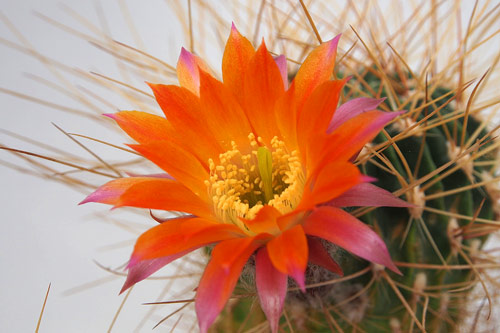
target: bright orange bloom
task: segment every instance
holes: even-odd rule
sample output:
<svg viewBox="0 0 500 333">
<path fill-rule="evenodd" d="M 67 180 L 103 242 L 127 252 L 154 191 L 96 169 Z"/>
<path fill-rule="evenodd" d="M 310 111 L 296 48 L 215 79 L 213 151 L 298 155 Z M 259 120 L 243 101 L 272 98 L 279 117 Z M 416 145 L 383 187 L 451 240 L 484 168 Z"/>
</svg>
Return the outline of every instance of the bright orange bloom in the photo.
<svg viewBox="0 0 500 333">
<path fill-rule="evenodd" d="M 341 275 L 341 268 L 331 259 L 318 237 L 336 244 L 360 257 L 400 273 L 391 260 L 384 242 L 372 229 L 340 208 L 347 206 L 408 206 L 405 202 L 370 184 L 371 179 L 362 175 L 352 161 L 365 144 L 399 113 L 386 113 L 374 109 L 383 101 L 363 98 L 353 100 L 337 108 L 340 92 L 347 80 L 331 80 L 339 36 L 313 50 L 304 62 L 289 87 L 284 56 L 273 58 L 263 42 L 257 50 L 233 26 L 224 53 L 222 67 L 223 83 L 211 76 L 202 60 L 183 49 L 177 67 L 180 86 L 150 84 L 158 103 L 165 114 L 166 118 L 135 111 L 126 111 L 110 115 L 126 133 L 138 143 L 130 146 L 165 171 L 164 175 L 121 178 L 105 184 L 83 201 L 111 204 L 116 207 L 127 206 L 185 212 L 186 216 L 161 223 L 142 234 L 137 241 L 128 266 L 129 273 L 123 290 L 152 274 L 163 266 L 189 252 L 210 244 L 216 244 L 197 291 L 196 308 L 201 332 L 206 332 L 228 300 L 249 257 L 255 254 L 257 287 L 262 307 L 269 320 L 272 330 L 276 333 L 286 293 L 288 275 L 305 291 L 304 274 L 308 261 L 321 265 Z"/>
</svg>

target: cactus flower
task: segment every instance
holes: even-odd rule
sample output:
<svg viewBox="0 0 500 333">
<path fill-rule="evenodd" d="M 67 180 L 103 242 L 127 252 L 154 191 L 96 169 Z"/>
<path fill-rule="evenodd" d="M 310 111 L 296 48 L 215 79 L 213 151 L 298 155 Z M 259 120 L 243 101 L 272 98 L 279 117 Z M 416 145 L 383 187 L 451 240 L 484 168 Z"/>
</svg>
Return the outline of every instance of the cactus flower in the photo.
<svg viewBox="0 0 500 333">
<path fill-rule="evenodd" d="M 304 274 L 309 261 L 341 275 L 343 271 L 329 255 L 319 238 L 338 245 L 355 255 L 399 273 L 382 239 L 371 228 L 342 209 L 347 206 L 407 206 L 406 202 L 371 184 L 372 179 L 361 174 L 352 161 L 367 142 L 400 113 L 375 110 L 382 100 L 363 98 L 352 100 L 337 108 L 341 91 L 348 79 L 331 80 L 339 36 L 318 46 L 308 55 L 289 86 L 285 56 L 272 57 L 263 41 L 257 50 L 233 26 L 224 51 L 222 65 L 222 83 L 212 76 L 206 64 L 199 58 L 183 49 L 177 65 L 177 72 L 180 85 L 149 84 L 165 117 L 134 111 L 125 111 L 109 115 L 137 143 L 129 146 L 157 165 L 166 174 L 120 178 L 103 185 L 82 202 L 98 202 L 120 207 L 125 206 L 183 212 L 187 215 L 166 221 L 149 229 L 138 238 L 128 266 L 128 276 L 122 291 L 147 277 L 174 260 L 200 247 L 215 244 L 209 261 L 197 289 L 195 304 L 201 332 L 206 332 L 223 308 L 236 285 L 242 269 L 251 256 L 255 256 L 256 285 L 261 306 L 268 319 L 273 332 L 277 332 L 286 294 L 288 277 L 292 277 L 305 292 Z"/>
</svg>

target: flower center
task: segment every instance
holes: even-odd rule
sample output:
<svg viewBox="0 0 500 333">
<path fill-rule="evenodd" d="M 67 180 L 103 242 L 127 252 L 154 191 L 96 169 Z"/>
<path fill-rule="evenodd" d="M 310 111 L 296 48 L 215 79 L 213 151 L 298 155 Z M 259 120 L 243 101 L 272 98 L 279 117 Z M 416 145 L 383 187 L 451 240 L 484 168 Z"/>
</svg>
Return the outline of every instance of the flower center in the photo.
<svg viewBox="0 0 500 333">
<path fill-rule="evenodd" d="M 251 133 L 248 137 L 251 151 L 246 154 L 241 152 L 235 143 L 231 141 L 232 149 L 219 155 L 219 162 L 217 166 L 212 159 L 209 160 L 210 178 L 205 183 L 211 196 L 216 214 L 222 221 L 234 224 L 246 229 L 240 218 L 247 219 L 253 219 L 261 208 L 266 204 L 274 207 L 283 214 L 290 212 L 298 205 L 301 200 L 305 181 L 301 163 L 296 150 L 289 152 L 286 147 L 284 142 L 275 137 L 271 141 L 271 148 L 264 146 L 261 137 L 257 138 Z"/>
</svg>

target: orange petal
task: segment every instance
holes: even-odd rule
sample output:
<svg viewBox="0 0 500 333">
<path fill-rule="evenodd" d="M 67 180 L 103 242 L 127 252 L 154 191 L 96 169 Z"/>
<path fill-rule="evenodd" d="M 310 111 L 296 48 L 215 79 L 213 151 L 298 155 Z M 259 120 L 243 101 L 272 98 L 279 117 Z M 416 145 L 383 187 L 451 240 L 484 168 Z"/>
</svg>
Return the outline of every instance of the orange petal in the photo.
<svg viewBox="0 0 500 333">
<path fill-rule="evenodd" d="M 253 47 L 249 41 L 240 34 L 233 23 L 232 25 L 231 32 L 226 44 L 222 62 L 222 72 L 224 84 L 235 96 L 243 96 L 243 78 L 248 64 L 255 52 Z"/>
<path fill-rule="evenodd" d="M 300 134 L 303 132 L 308 133 L 325 133 L 337 107 L 341 91 L 348 79 L 344 79 L 340 80 L 329 80 L 323 83 L 316 88 L 306 102 L 303 109 L 298 116 L 298 120 L 297 129 Z"/>
<path fill-rule="evenodd" d="M 296 87 L 296 95 L 299 106 L 303 105 L 303 104 L 313 91 L 318 86 L 331 77 L 335 62 L 337 46 L 340 38 L 340 34 L 330 41 L 322 44 L 314 49 L 305 60 L 301 66 L 294 80 L 294 83 Z"/>
<path fill-rule="evenodd" d="M 234 289 L 239 278 L 242 269 L 250 256 L 255 250 L 263 245 L 263 240 L 268 237 L 264 235 L 260 235 L 255 237 L 228 240 L 220 243 L 213 250 L 211 259 L 206 268 L 199 284 L 195 302 L 195 306 L 201 333 L 206 333 L 209 328 L 223 308 Z"/>
<path fill-rule="evenodd" d="M 309 177 L 304 188 L 303 197 L 298 209 L 309 209 L 319 204 L 327 202 L 339 196 L 362 181 L 361 175 L 357 167 L 351 163 L 343 161 L 333 161 L 322 168 L 318 171 L 317 175 L 313 175 Z"/>
<path fill-rule="evenodd" d="M 339 99 L 341 90 L 348 79 L 341 80 L 327 81 L 318 86 L 307 100 L 303 108 L 298 115 L 297 129 L 298 141 L 301 145 L 301 154 L 307 154 L 307 147 L 310 145 L 315 145 L 318 143 L 311 137 L 320 133 L 325 133 L 336 109 Z"/>
<path fill-rule="evenodd" d="M 179 82 L 182 87 L 186 88 L 196 95 L 199 95 L 199 88 L 200 84 L 199 73 L 199 69 L 200 69 L 208 73 L 210 69 L 202 59 L 195 55 L 182 48 L 181 53 L 179 57 L 176 70 L 177 70 L 177 75 Z"/>
<path fill-rule="evenodd" d="M 208 128 L 220 144 L 227 150 L 232 149 L 231 141 L 235 141 L 239 148 L 249 146 L 248 135 L 253 131 L 243 110 L 232 94 L 223 84 L 201 70 L 200 75 L 200 100 L 203 112 L 206 116 L 204 119 Z"/>
<path fill-rule="evenodd" d="M 250 230 L 256 234 L 265 233 L 276 234 L 280 232 L 277 222 L 277 218 L 281 216 L 281 213 L 273 207 L 266 204 L 264 207 L 260 209 L 256 216 L 253 220 L 246 220 L 242 219 L 245 224 Z"/>
<path fill-rule="evenodd" d="M 214 215 L 211 205 L 196 195 L 186 187 L 178 182 L 173 180 L 144 182 L 133 186 L 125 193 L 121 197 L 115 207 L 128 206 L 175 211 L 190 213 L 196 216 L 212 218 Z"/>
<path fill-rule="evenodd" d="M 326 142 L 327 145 L 323 153 L 326 158 L 323 162 L 334 159 L 342 158 L 343 159 L 349 159 L 363 148 L 365 144 L 373 139 L 385 126 L 402 112 L 367 111 L 345 122 L 334 131 L 332 133 Z"/>
<path fill-rule="evenodd" d="M 152 178 L 140 177 L 131 177 L 129 178 L 122 178 L 111 181 L 99 187 L 99 188 L 89 195 L 81 202 L 78 204 L 83 204 L 91 202 L 101 203 L 113 205 L 117 204 L 121 196 L 129 189 L 133 186 L 140 183 Z"/>
<path fill-rule="evenodd" d="M 295 210 L 287 214 L 281 216 L 277 218 L 277 223 L 281 231 L 287 230 L 298 224 L 302 223 L 302 220 L 306 211 L 302 210 L 295 209 Z"/>
<path fill-rule="evenodd" d="M 100 187 L 80 203 L 96 202 L 114 205 L 116 207 L 128 206 L 133 207 L 176 211 L 189 213 L 197 216 L 212 217 L 213 213 L 210 204 L 202 200 L 182 184 L 174 180 L 161 178 L 137 177 L 130 177 L 113 180 Z"/>
<path fill-rule="evenodd" d="M 172 129 L 172 128 L 168 120 L 162 117 L 144 112 L 136 111 L 123 111 L 113 114 L 107 114 L 105 115 L 115 120 L 122 130 L 126 132 L 131 138 L 140 143 L 146 143 L 152 141 L 163 140 L 167 140 Z"/>
<path fill-rule="evenodd" d="M 309 175 L 315 175 L 327 164 L 336 161 L 348 161 L 360 151 L 366 143 L 373 139 L 389 122 L 402 112 L 367 111 L 345 122 L 329 135 L 321 133 L 314 138 L 315 143 L 308 146 L 307 151 L 308 151 L 306 164 Z"/>
<path fill-rule="evenodd" d="M 136 242 L 129 266 L 134 265 L 140 261 L 169 256 L 194 248 L 225 240 L 243 236 L 240 229 L 234 225 L 226 224 L 221 224 L 217 222 L 201 218 L 180 218 L 167 221 L 148 230 L 141 235 Z"/>
<path fill-rule="evenodd" d="M 308 251 L 307 240 L 303 229 L 301 225 L 297 225 L 292 228 L 283 232 L 283 233 L 273 239 L 267 244 L 267 248 L 270 259 L 276 269 L 283 273 L 293 277 L 301 289 L 305 291 L 305 279 L 304 275 L 308 259 Z"/>
<path fill-rule="evenodd" d="M 185 150 L 196 156 L 206 168 L 208 159 L 214 156 L 218 156 L 220 149 L 214 143 L 214 139 L 207 139 L 208 135 L 201 135 L 190 128 L 183 127 L 181 130 L 176 130 L 167 119 L 154 115 L 143 112 L 133 111 L 125 111 L 114 114 L 108 116 L 116 120 L 120 127 L 131 137 L 139 143 L 144 144 L 156 141 L 170 141 Z M 199 142 L 204 144 L 196 146 L 191 143 Z"/>
<path fill-rule="evenodd" d="M 275 108 L 276 122 L 282 137 L 287 146 L 290 151 L 297 149 L 297 106 L 296 101 L 294 97 L 295 93 L 295 86 L 293 83 L 290 87 L 285 93 L 277 102 Z"/>
<path fill-rule="evenodd" d="M 274 136 L 279 136 L 279 131 L 275 119 L 275 103 L 285 92 L 280 71 L 275 61 L 267 50 L 264 41 L 249 62 L 243 84 L 243 91 L 244 95 L 243 104 L 248 118 L 256 135 L 262 137 L 268 145 Z"/>
<path fill-rule="evenodd" d="M 174 129 L 174 135 L 180 142 L 187 143 L 201 160 L 207 162 L 209 157 L 217 156 L 223 151 L 219 144 L 217 143 L 213 134 L 207 127 L 206 115 L 202 111 L 199 98 L 185 88 L 171 85 L 149 84 L 153 92 L 158 103 L 162 109 L 166 117 Z"/>
<path fill-rule="evenodd" d="M 201 108 L 198 97 L 188 90 L 184 88 L 173 85 L 154 84 L 148 83 L 154 94 L 156 100 L 167 118 L 175 128 L 190 127 L 202 124 L 196 121 L 199 117 L 201 112 Z"/>
<path fill-rule="evenodd" d="M 178 181 L 187 187 L 197 195 L 206 200 L 207 194 L 207 190 L 204 181 L 209 178 L 209 174 L 207 170 L 194 155 L 170 141 L 155 141 L 140 145 L 128 145 L 132 148 L 164 170 Z"/>
</svg>

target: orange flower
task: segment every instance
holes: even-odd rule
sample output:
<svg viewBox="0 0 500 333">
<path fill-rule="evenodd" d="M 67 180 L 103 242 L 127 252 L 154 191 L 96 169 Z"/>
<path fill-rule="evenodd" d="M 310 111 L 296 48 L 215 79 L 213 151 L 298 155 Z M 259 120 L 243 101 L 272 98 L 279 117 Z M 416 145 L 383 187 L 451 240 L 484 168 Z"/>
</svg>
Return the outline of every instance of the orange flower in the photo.
<svg viewBox="0 0 500 333">
<path fill-rule="evenodd" d="M 352 161 L 365 144 L 399 113 L 386 113 L 374 109 L 383 101 L 363 98 L 353 100 L 337 108 L 340 92 L 347 80 L 331 80 L 339 36 L 313 50 L 304 62 L 289 88 L 284 55 L 273 59 L 263 42 L 256 51 L 247 39 L 240 35 L 233 25 L 224 53 L 222 67 L 223 83 L 211 76 L 202 60 L 182 49 L 177 68 L 180 86 L 149 84 L 166 118 L 135 111 L 126 111 L 110 115 L 126 133 L 138 143 L 130 146 L 165 171 L 164 175 L 121 178 L 105 184 L 83 201 L 111 204 L 116 207 L 127 206 L 185 212 L 189 215 L 163 222 L 142 234 L 137 241 L 128 266 L 129 272 L 123 290 L 150 275 L 165 265 L 191 251 L 210 244 L 216 244 L 197 290 L 196 307 L 201 332 L 206 332 L 228 300 L 249 257 L 255 253 L 257 289 L 262 307 L 268 318 L 273 332 L 277 330 L 287 288 L 287 277 L 291 276 L 304 291 L 304 274 L 308 261 L 321 265 L 339 274 L 342 270 L 329 256 L 318 237 L 336 244 L 364 259 L 384 266 L 398 273 L 381 238 L 369 227 L 340 208 L 347 206 L 408 206 L 405 202 L 370 184 L 371 179 L 362 175 Z"/>
</svg>

